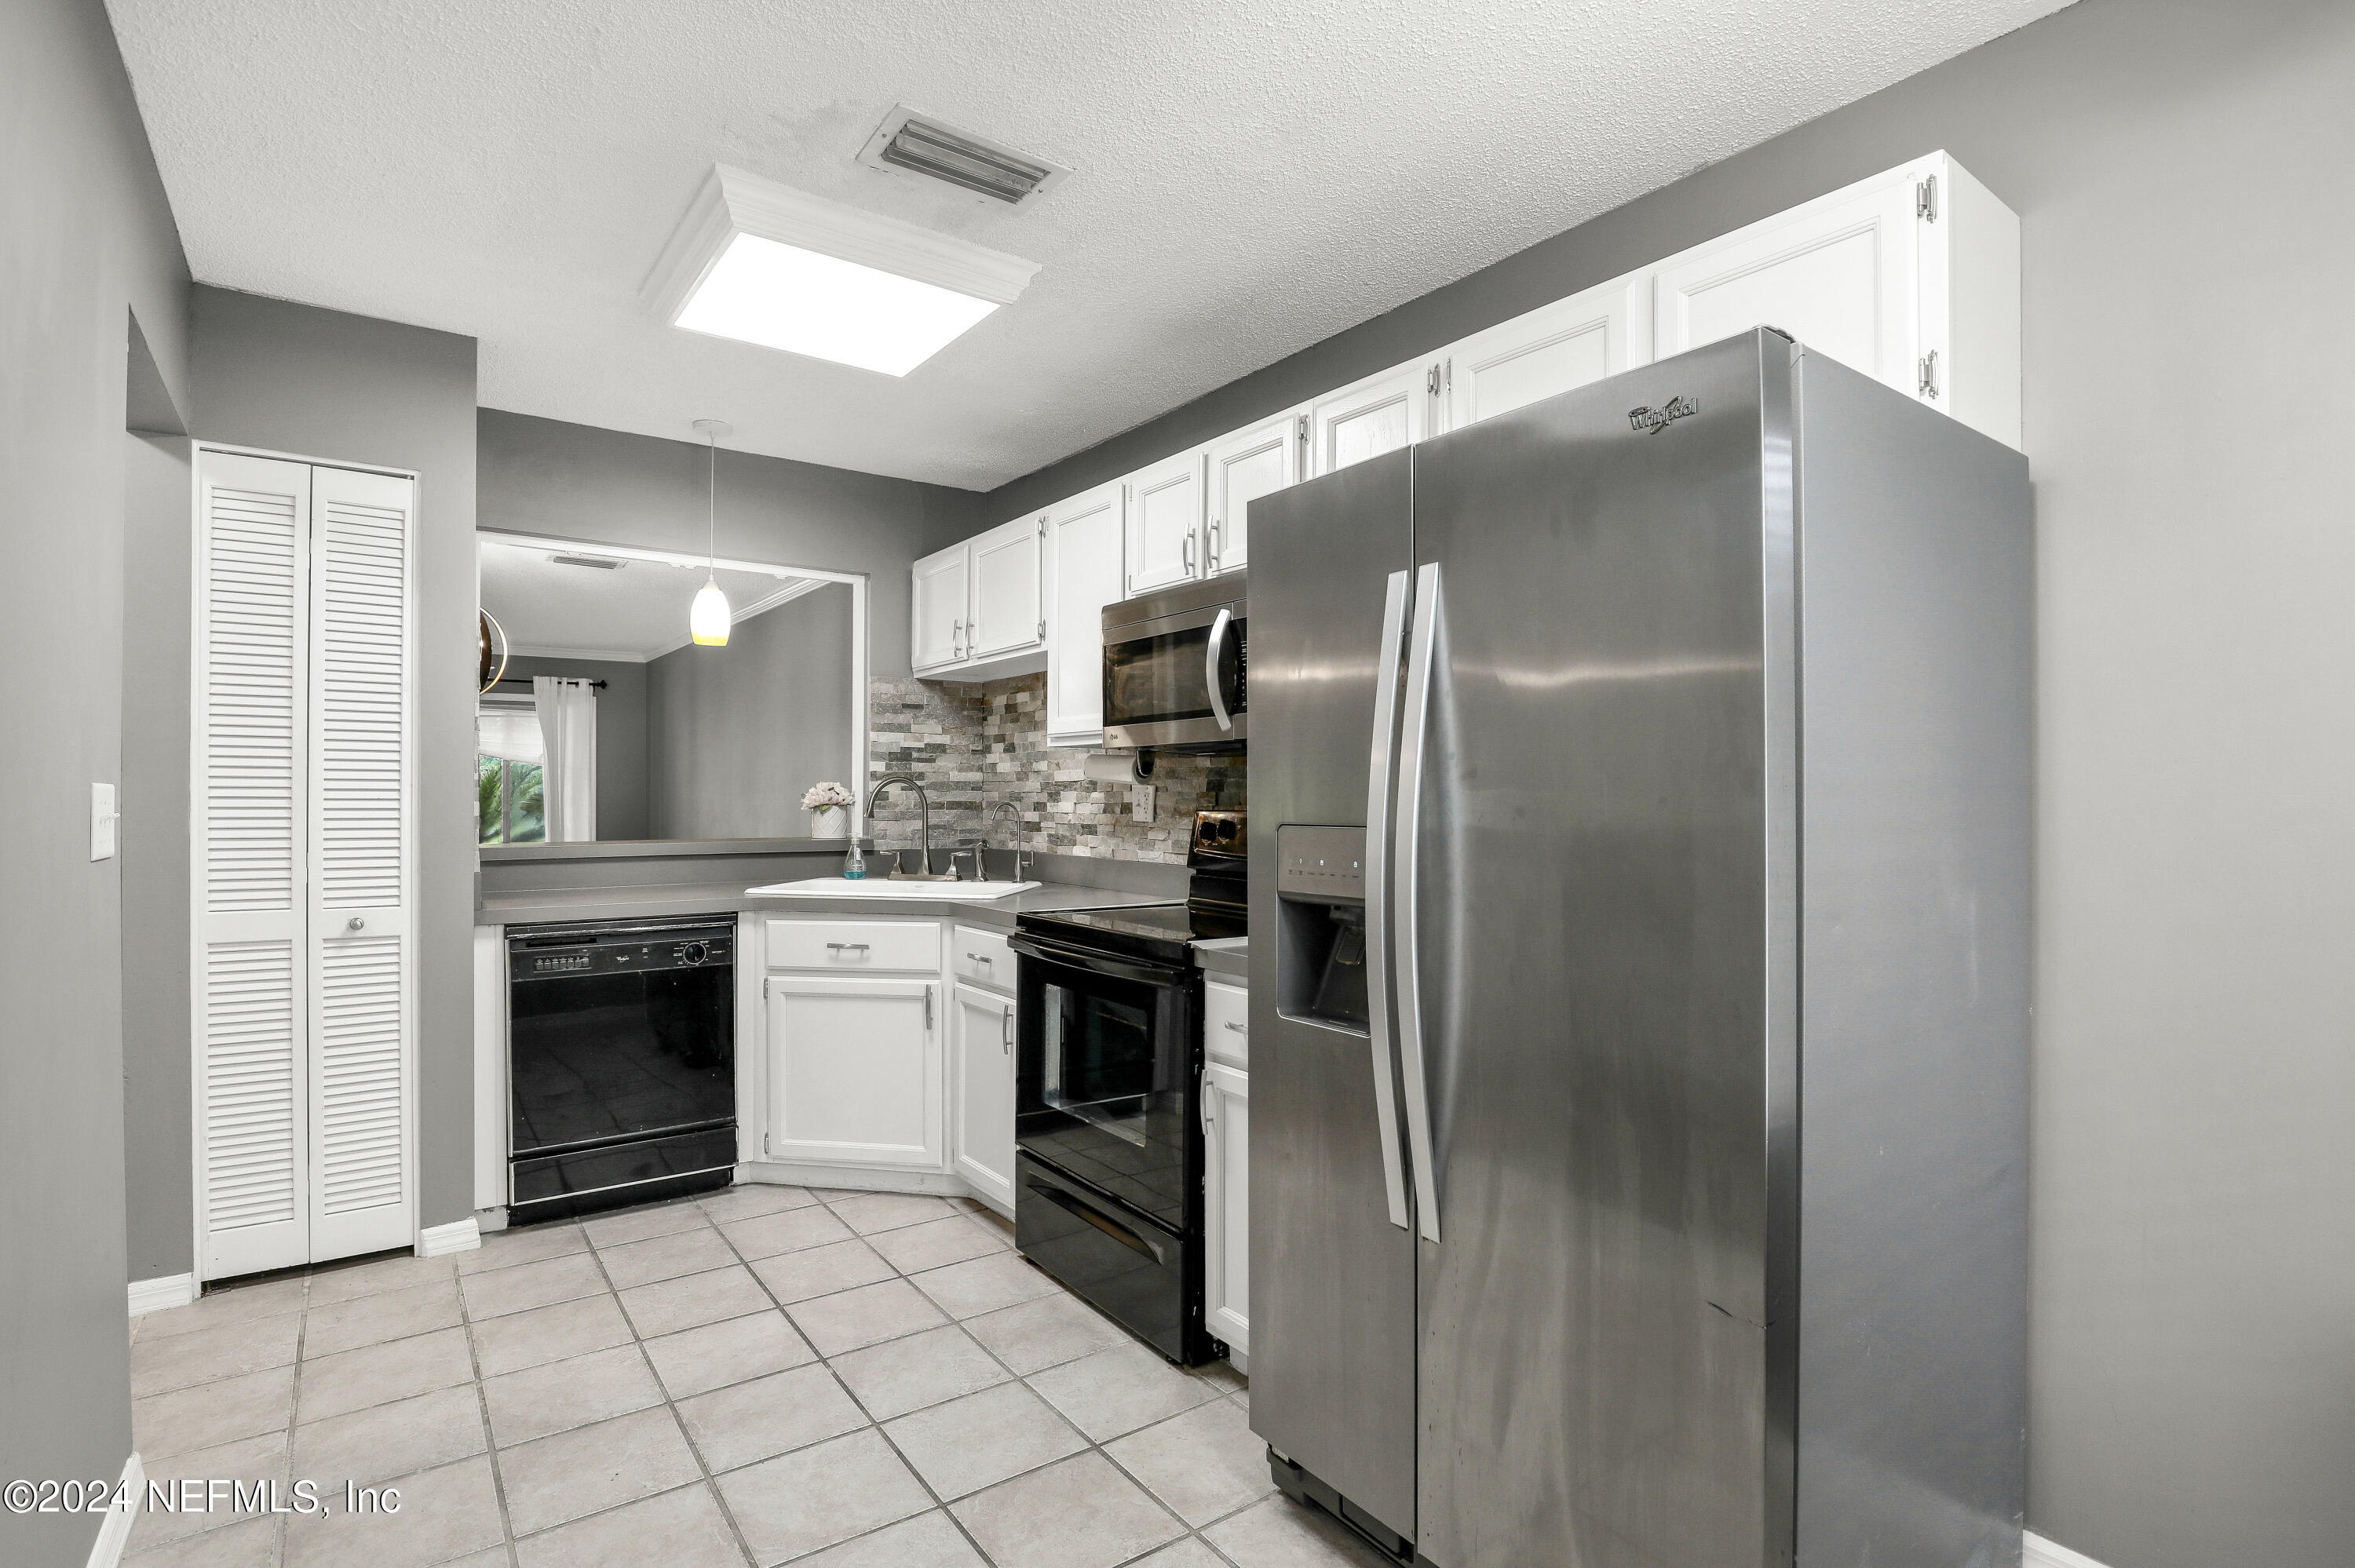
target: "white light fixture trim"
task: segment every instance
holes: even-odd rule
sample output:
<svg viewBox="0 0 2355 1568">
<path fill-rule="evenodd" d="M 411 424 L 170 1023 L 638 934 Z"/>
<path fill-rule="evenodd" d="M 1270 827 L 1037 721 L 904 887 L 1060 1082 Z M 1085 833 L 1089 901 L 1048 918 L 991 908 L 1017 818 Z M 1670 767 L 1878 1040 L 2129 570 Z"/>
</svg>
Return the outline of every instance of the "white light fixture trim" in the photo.
<svg viewBox="0 0 2355 1568">
<path fill-rule="evenodd" d="M 677 326 L 902 376 L 1002 304 L 1014 302 L 1039 269 L 1038 264 L 895 219 L 808 195 L 727 165 L 716 165 L 646 281 L 642 298 L 656 316 Z"/>
</svg>

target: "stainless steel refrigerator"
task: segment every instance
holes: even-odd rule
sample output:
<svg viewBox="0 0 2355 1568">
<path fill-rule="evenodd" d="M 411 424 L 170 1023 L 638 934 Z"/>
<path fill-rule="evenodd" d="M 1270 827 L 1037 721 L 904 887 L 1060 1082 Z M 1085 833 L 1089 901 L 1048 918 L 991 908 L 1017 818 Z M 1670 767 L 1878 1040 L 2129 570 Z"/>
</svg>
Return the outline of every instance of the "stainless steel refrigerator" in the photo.
<svg viewBox="0 0 2355 1568">
<path fill-rule="evenodd" d="M 1393 1552 L 1442 1568 L 1950 1568 L 2018 1563 L 2023 1486 L 2032 633 L 2030 492 L 2019 453 L 1764 329 L 1634 371 L 1252 503 L 1251 1419 L 1286 1490 L 1331 1510 Z"/>
</svg>

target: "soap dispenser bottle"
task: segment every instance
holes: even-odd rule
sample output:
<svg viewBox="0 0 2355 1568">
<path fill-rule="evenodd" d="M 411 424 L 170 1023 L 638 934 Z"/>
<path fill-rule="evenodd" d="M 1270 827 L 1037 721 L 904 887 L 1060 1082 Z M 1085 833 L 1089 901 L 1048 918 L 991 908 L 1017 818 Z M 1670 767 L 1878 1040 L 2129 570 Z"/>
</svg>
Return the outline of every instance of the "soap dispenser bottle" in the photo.
<svg viewBox="0 0 2355 1568">
<path fill-rule="evenodd" d="M 849 840 L 842 874 L 847 880 L 863 880 L 867 874 L 866 864 L 858 839 L 855 834 Z"/>
</svg>

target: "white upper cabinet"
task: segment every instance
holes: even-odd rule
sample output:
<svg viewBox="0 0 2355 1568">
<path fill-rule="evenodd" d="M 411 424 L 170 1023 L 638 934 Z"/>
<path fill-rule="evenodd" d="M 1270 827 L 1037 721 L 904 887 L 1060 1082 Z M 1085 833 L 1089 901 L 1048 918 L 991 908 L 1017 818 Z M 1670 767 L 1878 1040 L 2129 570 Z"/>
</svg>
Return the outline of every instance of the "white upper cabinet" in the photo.
<svg viewBox="0 0 2355 1568">
<path fill-rule="evenodd" d="M 916 562 L 912 570 L 911 664 L 918 673 L 954 665 L 966 658 L 966 626 L 970 577 L 968 547 L 962 545 Z"/>
<path fill-rule="evenodd" d="M 1208 448 L 1208 504 L 1204 558 L 1207 576 L 1244 568 L 1248 564 L 1248 503 L 1299 482 L 1304 413 L 1292 411 L 1215 441 Z"/>
<path fill-rule="evenodd" d="M 917 674 L 967 680 L 988 680 L 1045 668 L 1047 627 L 1043 518 L 1034 513 L 916 562 L 912 570 L 911 665 Z"/>
<path fill-rule="evenodd" d="M 1656 357 L 1664 357 L 1763 325 L 1777 327 L 1805 344 L 2016 447 L 2019 442 L 2019 251 L 2017 218 L 1955 162 L 1940 153 L 1836 192 L 1669 259 L 1652 270 Z"/>
<path fill-rule="evenodd" d="M 1044 515 L 1049 629 L 1046 701 L 1049 740 L 1059 745 L 1099 745 L 1102 738 L 1102 610 L 1124 596 L 1124 486 L 1113 482 L 1050 508 Z"/>
<path fill-rule="evenodd" d="M 1366 379 L 1316 401 L 1310 409 L 1311 458 L 1309 477 L 1319 476 L 1425 439 L 1429 433 L 1437 371 L 1436 362 L 1421 361 Z"/>
<path fill-rule="evenodd" d="M 1646 277 L 1638 272 L 1539 308 L 1459 342 L 1450 350 L 1443 375 L 1447 429 L 1454 429 L 1575 388 L 1650 361 L 1649 293 Z"/>
<path fill-rule="evenodd" d="M 1044 523 L 1038 516 L 1026 516 L 970 541 L 972 599 L 968 641 L 971 657 L 985 658 L 1044 646 L 1046 632 L 1044 615 L 1041 547 Z"/>
<path fill-rule="evenodd" d="M 1203 576 L 1201 537 L 1204 521 L 1205 457 L 1199 450 L 1156 464 L 1131 476 L 1126 482 L 1127 546 L 1127 595 L 1134 596 Z"/>
</svg>

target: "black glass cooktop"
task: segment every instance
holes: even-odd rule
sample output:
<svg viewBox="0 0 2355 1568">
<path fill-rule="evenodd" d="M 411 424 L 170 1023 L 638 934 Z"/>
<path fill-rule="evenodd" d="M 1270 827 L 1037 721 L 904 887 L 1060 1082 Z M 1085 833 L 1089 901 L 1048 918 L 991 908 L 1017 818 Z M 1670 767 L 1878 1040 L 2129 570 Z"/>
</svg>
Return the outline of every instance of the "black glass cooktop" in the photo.
<svg viewBox="0 0 2355 1568">
<path fill-rule="evenodd" d="M 1231 915 L 1178 903 L 1114 908 L 1022 915 L 1018 917 L 1018 927 L 1073 946 L 1135 954 L 1181 965 L 1192 962 L 1189 945 L 1194 940 L 1243 935 L 1247 925 L 1239 913 Z"/>
</svg>

